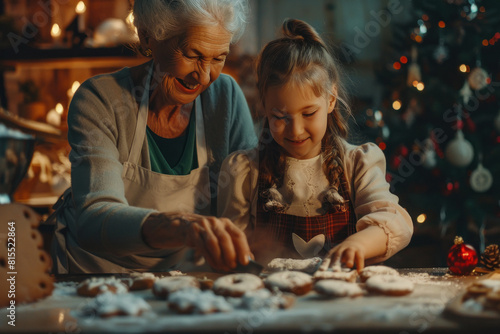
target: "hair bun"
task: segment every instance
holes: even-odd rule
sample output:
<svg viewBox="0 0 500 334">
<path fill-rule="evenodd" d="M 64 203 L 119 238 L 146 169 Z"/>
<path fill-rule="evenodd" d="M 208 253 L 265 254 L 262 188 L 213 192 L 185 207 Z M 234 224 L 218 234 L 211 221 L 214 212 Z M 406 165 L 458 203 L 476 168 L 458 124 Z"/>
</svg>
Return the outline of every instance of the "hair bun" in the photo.
<svg viewBox="0 0 500 334">
<path fill-rule="evenodd" d="M 300 20 L 294 19 L 287 19 L 283 22 L 282 29 L 283 35 L 287 38 L 297 40 L 311 41 L 319 43 L 324 45 L 323 41 L 317 32 L 311 26 Z"/>
</svg>

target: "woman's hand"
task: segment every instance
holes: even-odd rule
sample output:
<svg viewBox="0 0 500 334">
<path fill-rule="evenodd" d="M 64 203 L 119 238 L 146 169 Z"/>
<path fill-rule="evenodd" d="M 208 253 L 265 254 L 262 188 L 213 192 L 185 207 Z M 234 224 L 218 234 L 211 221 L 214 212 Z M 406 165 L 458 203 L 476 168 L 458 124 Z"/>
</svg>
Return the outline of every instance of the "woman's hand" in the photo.
<svg viewBox="0 0 500 334">
<path fill-rule="evenodd" d="M 174 214 L 161 213 L 152 215 L 144 222 L 142 230 L 144 241 L 155 249 L 170 248 L 185 246 L 193 248 L 204 257 L 210 266 L 216 270 L 228 271 L 235 267 L 238 262 L 243 265 L 248 264 L 248 258 L 253 256 L 250 250 L 245 234 L 227 218 L 219 218 L 194 214 Z"/>
</svg>

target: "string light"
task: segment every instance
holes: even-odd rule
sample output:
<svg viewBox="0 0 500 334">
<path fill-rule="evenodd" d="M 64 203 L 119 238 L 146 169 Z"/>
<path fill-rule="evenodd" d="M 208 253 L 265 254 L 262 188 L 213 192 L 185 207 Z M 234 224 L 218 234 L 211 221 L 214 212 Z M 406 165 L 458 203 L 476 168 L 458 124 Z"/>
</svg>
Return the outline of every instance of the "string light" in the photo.
<svg viewBox="0 0 500 334">
<path fill-rule="evenodd" d="M 425 86 L 422 82 L 419 82 L 416 87 L 417 89 L 417 90 L 421 91 L 424 90 Z"/>
<path fill-rule="evenodd" d="M 427 217 L 426 214 L 422 214 L 418 215 L 417 219 L 416 219 L 418 223 L 422 224 L 423 223 L 425 222 Z"/>
<path fill-rule="evenodd" d="M 459 70 L 464 73 L 467 72 L 467 66 L 465 64 L 461 64 L 459 67 Z"/>
<path fill-rule="evenodd" d="M 392 105 L 392 106 L 394 110 L 398 110 L 400 109 L 402 105 L 400 101 L 399 100 L 395 100 Z"/>
</svg>

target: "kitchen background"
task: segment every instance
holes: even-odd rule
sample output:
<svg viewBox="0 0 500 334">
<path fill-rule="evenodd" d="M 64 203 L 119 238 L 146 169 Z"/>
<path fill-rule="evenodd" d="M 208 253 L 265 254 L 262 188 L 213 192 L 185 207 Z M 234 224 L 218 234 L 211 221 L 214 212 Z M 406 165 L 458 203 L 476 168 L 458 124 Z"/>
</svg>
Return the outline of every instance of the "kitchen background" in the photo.
<svg viewBox="0 0 500 334">
<path fill-rule="evenodd" d="M 351 142 L 357 142 L 374 141 L 387 155 L 387 179 L 414 221 L 415 233 L 409 246 L 387 262 L 398 267 L 424 267 L 445 266 L 447 253 L 457 234 L 481 252 L 489 245 L 500 242 L 500 2 L 493 0 L 349 0 L 251 0 L 251 17 L 244 36 L 233 48 L 224 71 L 239 81 L 257 122 L 261 114 L 253 70 L 253 61 L 263 45 L 274 37 L 284 18 L 300 18 L 313 25 L 329 43 L 344 67 L 345 76 L 352 98 L 353 113 Z M 130 0 L 0 0 L 0 122 L 36 136 L 35 152 L 28 172 L 14 195 L 15 201 L 31 206 L 39 212 L 42 223 L 40 227 L 48 243 L 53 227 L 42 224 L 57 198 L 70 184 L 69 148 L 66 141 L 66 112 L 72 96 L 79 84 L 91 76 L 142 63 L 148 60 L 135 54 L 130 45 L 137 41 L 129 16 Z"/>
</svg>

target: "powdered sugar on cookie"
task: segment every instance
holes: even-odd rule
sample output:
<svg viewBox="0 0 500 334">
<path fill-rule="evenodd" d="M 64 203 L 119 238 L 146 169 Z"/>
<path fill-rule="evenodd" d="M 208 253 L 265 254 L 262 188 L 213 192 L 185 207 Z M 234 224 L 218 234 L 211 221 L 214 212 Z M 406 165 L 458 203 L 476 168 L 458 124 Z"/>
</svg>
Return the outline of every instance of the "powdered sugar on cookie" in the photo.
<svg viewBox="0 0 500 334">
<path fill-rule="evenodd" d="M 321 257 L 312 257 L 314 258 L 304 259 L 280 258 L 276 258 L 272 260 L 272 261 L 268 263 L 267 268 L 271 271 L 299 271 L 308 273 L 312 273 L 316 271 L 319 267 L 322 261 Z"/>
<path fill-rule="evenodd" d="M 187 313 L 206 314 L 218 312 L 228 312 L 233 310 L 232 305 L 226 301 L 224 297 L 216 295 L 210 290 L 203 291 L 195 288 L 187 288 L 171 293 L 168 298 L 168 304 L 171 309 L 179 313 Z"/>
<path fill-rule="evenodd" d="M 143 298 L 127 293 L 115 294 L 108 291 L 97 296 L 87 304 L 83 310 L 84 313 L 89 314 L 95 314 L 101 317 L 121 316 L 125 315 L 130 316 L 140 316 L 144 311 L 149 311 L 151 307 Z"/>
</svg>

